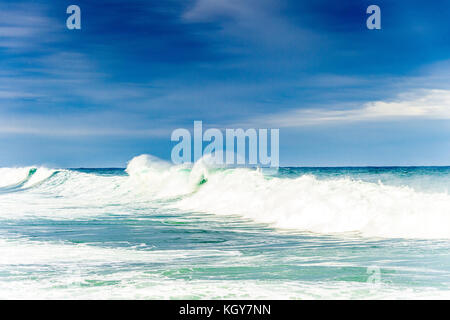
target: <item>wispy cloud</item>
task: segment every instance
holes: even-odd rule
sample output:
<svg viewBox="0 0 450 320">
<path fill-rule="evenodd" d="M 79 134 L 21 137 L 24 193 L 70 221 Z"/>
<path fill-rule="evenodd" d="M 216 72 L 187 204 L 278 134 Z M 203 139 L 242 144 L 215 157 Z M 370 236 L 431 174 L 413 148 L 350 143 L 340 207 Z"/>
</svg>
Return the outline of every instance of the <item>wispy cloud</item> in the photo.
<svg viewBox="0 0 450 320">
<path fill-rule="evenodd" d="M 20 117 L 16 117 L 8 115 L 0 114 L 0 134 L 9 135 L 26 135 L 56 137 L 146 137 L 156 138 L 163 137 L 170 137 L 170 133 L 174 128 L 165 123 L 158 125 L 148 125 L 139 121 L 137 117 L 124 114 L 120 115 L 112 113 L 96 113 L 87 114 L 55 115 L 50 116 L 28 115 L 23 115 Z M 126 119 L 128 124 L 123 124 L 121 120 Z"/>
<path fill-rule="evenodd" d="M 100 136 L 111 137 L 149 137 L 153 138 L 164 137 L 170 137 L 171 130 L 158 128 L 152 129 L 124 129 L 102 128 L 94 129 L 96 128 L 82 127 L 36 127 L 31 127 L 22 125 L 16 126 L 2 126 L 0 128 L 0 134 L 27 135 L 58 137 L 96 137 Z"/>
<path fill-rule="evenodd" d="M 332 109 L 328 108 L 306 109 L 299 109 L 278 114 L 261 117 L 255 120 L 256 123 L 261 123 L 268 124 L 275 127 L 295 127 L 327 124 L 366 121 L 382 121 L 400 119 L 450 119 L 450 90 L 421 90 L 399 95 L 395 100 L 389 101 L 376 101 L 365 103 L 361 108 L 349 109 Z"/>
<path fill-rule="evenodd" d="M 56 40 L 56 36 L 55 30 L 58 30 L 58 24 L 51 18 L 46 15 L 46 10 L 45 6 L 29 3 L 17 3 L 15 4 L 0 4 L 0 48 L 17 51 L 18 50 L 25 50 L 31 48 L 35 50 L 44 45 Z"/>
<path fill-rule="evenodd" d="M 320 44 L 321 36 L 302 26 L 294 23 L 282 15 L 283 4 L 276 1 L 266 0 L 250 0 L 246 1 L 236 0 L 196 0 L 192 6 L 182 14 L 182 19 L 189 23 L 210 23 L 217 26 L 208 32 L 211 39 L 221 38 L 228 45 L 233 45 L 226 50 L 231 53 L 252 55 L 254 59 L 261 58 L 258 53 L 248 49 L 249 46 L 256 46 L 262 48 L 272 56 L 286 55 L 287 51 L 280 50 L 280 48 L 289 49 L 293 54 L 308 51 L 302 44 L 308 42 L 309 49 Z"/>
<path fill-rule="evenodd" d="M 266 0 L 252 1 L 228 0 L 196 0 L 192 6 L 183 14 L 183 18 L 190 21 L 203 22 L 215 21 L 226 18 L 236 20 L 242 20 L 259 15 L 269 6 L 273 6 L 273 4 Z"/>
</svg>

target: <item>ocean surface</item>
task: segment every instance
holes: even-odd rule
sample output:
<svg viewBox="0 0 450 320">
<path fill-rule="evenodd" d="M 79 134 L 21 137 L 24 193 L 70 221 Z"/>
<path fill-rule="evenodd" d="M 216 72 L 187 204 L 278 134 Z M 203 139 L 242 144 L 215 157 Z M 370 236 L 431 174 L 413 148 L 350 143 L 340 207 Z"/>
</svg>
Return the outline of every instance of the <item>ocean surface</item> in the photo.
<svg viewBox="0 0 450 320">
<path fill-rule="evenodd" d="M 450 298 L 450 167 L 318 168 L 281 168 L 277 171 L 239 168 L 213 168 L 200 161 L 192 167 L 170 165 L 151 156 L 142 155 L 131 160 L 126 169 L 63 169 L 36 167 L 0 169 L 0 299 L 51 299 L 263 299 L 385 299 Z"/>
</svg>

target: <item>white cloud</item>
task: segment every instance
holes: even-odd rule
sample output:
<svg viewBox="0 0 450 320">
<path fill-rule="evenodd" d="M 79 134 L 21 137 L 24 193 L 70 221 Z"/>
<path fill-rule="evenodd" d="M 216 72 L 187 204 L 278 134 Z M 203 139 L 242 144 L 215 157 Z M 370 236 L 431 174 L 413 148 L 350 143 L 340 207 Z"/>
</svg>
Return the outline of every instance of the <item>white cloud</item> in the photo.
<svg viewBox="0 0 450 320">
<path fill-rule="evenodd" d="M 318 125 L 328 123 L 370 121 L 380 121 L 398 119 L 450 119 L 450 90 L 422 90 L 400 95 L 394 101 L 379 101 L 369 102 L 365 104 L 360 108 L 354 109 L 299 109 L 279 114 L 271 115 L 260 118 L 255 122 L 268 124 L 275 127 L 294 127 L 310 125 Z"/>
<path fill-rule="evenodd" d="M 19 3 L 17 4 L 0 4 L 0 48 L 19 50 L 24 50 L 32 48 L 35 50 L 39 47 L 50 43 L 55 37 L 55 31 L 58 30 L 59 24 L 54 20 L 46 16 L 46 6 L 29 3 Z"/>
<path fill-rule="evenodd" d="M 0 126 L 0 134 L 13 134 L 36 135 L 41 136 L 64 137 L 102 136 L 117 137 L 154 137 L 152 138 L 170 137 L 171 130 L 167 129 L 144 129 L 140 130 L 138 129 L 107 129 L 99 128 L 101 129 L 79 127 L 69 128 L 46 128 L 38 127 L 16 126 Z"/>
<path fill-rule="evenodd" d="M 174 126 L 160 119 L 148 122 L 140 121 L 139 116 L 127 113 L 107 112 L 99 112 L 95 112 L 56 114 L 21 114 L 20 116 L 0 112 L 0 135 L 29 135 L 55 137 L 92 137 L 96 136 L 115 137 L 147 137 L 160 138 L 165 137 L 169 139 Z"/>
<path fill-rule="evenodd" d="M 213 22 L 221 27 L 215 31 L 209 30 L 208 35 L 212 37 L 216 40 L 218 35 L 221 36 L 230 37 L 226 42 L 227 46 L 222 50 L 229 50 L 233 43 L 240 49 L 235 52 L 243 53 L 250 44 L 264 46 L 266 55 L 268 51 L 278 55 L 290 53 L 294 56 L 300 51 L 312 50 L 312 47 L 320 43 L 321 36 L 294 23 L 282 15 L 282 11 L 283 5 L 277 1 L 265 0 L 196 0 L 192 6 L 182 14 L 182 19 L 186 22 Z M 308 43 L 307 47 L 302 44 Z M 285 48 L 290 50 L 279 50 Z M 273 58 L 270 62 L 274 63 Z"/>
<path fill-rule="evenodd" d="M 4 90 L 0 90 L 0 100 L 5 99 L 18 99 L 35 98 L 40 96 L 38 95 L 32 94 L 27 92 L 15 91 Z M 1 83 L 1 78 L 0 81 Z"/>
<path fill-rule="evenodd" d="M 232 0 L 197 0 L 193 6 L 188 10 L 184 13 L 183 18 L 190 21 L 200 22 L 207 21 L 215 19 L 219 17 L 232 17 L 236 18 L 251 15 L 252 10 L 248 3 L 242 1 Z"/>
<path fill-rule="evenodd" d="M 27 135 L 31 135 L 57 137 L 89 137 L 97 136 L 120 137 L 152 137 L 154 138 L 169 137 L 172 130 L 171 128 L 167 128 L 155 127 L 147 129 L 121 128 L 114 128 L 86 126 L 69 124 L 70 125 L 62 125 L 55 123 L 58 121 L 52 119 L 52 121 L 47 121 L 47 125 L 32 123 L 28 123 L 31 121 L 17 122 L 17 121 L 12 124 L 0 123 L 0 134 L 9 134 L 18 135 L 22 134 Z"/>
<path fill-rule="evenodd" d="M 28 37 L 32 36 L 36 33 L 35 32 L 32 28 L 24 27 L 19 27 L 16 26 L 12 27 L 0 27 L 0 36 L 4 38 L 5 37 L 9 37 L 13 38 L 18 37 Z"/>
</svg>

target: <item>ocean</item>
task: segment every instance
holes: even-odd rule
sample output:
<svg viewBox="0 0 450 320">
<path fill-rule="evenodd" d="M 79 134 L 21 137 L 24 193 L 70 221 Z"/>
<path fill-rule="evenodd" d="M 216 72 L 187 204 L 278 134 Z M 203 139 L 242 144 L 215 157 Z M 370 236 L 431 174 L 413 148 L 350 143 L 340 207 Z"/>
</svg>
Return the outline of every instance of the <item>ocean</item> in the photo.
<svg viewBox="0 0 450 320">
<path fill-rule="evenodd" d="M 238 168 L 213 168 L 200 161 L 192 167 L 173 165 L 144 154 L 131 160 L 126 169 L 63 169 L 38 167 L 0 168 L 0 299 L 319 299 L 395 299 L 450 298 L 450 167 L 284 168 L 273 170 Z"/>
</svg>

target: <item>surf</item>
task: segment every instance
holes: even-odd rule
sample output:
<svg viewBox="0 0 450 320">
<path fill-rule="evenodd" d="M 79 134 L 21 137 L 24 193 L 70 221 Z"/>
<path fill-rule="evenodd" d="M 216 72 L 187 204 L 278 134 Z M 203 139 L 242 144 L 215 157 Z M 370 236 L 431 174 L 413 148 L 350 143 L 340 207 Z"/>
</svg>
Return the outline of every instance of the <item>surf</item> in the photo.
<svg viewBox="0 0 450 320">
<path fill-rule="evenodd" d="M 171 212 L 176 211 L 185 214 L 200 213 L 212 214 L 228 219 L 237 218 L 264 224 L 275 229 L 324 234 L 342 234 L 355 233 L 364 237 L 443 239 L 450 239 L 450 195 L 446 192 L 421 192 L 407 185 L 393 185 L 359 180 L 342 175 L 320 179 L 313 174 L 288 175 L 247 168 L 212 167 L 206 156 L 192 165 L 175 165 L 149 155 L 141 155 L 130 160 L 123 175 L 106 175 L 69 170 L 59 170 L 44 168 L 0 168 L 0 215 L 9 218 L 30 216 L 57 219 L 74 219 L 82 217 L 92 217 L 113 212 Z M 57 207 L 62 209 L 50 210 Z"/>
<path fill-rule="evenodd" d="M 23 168 L 0 168 L 0 192 L 10 192 L 14 191 L 21 190 L 33 187 L 43 182 L 48 179 L 57 172 L 57 170 L 49 169 L 42 167 L 25 167 Z"/>
<path fill-rule="evenodd" d="M 188 171 L 178 166 L 167 165 L 163 168 L 158 161 L 154 165 L 153 158 L 142 155 L 130 161 L 127 171 L 130 176 L 148 174 L 145 182 L 154 193 L 163 196 L 169 189 L 172 196 L 179 195 L 180 199 L 170 203 L 170 207 L 189 212 L 200 212 L 231 216 L 234 215 L 250 219 L 256 222 L 268 224 L 276 228 L 329 234 L 356 232 L 368 237 L 431 238 L 450 238 L 450 196 L 446 193 L 428 193 L 418 192 L 407 186 L 393 186 L 338 177 L 333 179 L 319 180 L 313 175 L 304 175 L 293 178 L 270 176 L 265 175 L 263 171 L 244 168 L 220 168 L 208 167 L 206 159 L 201 159 Z M 158 182 L 152 186 L 152 180 Z"/>
</svg>

